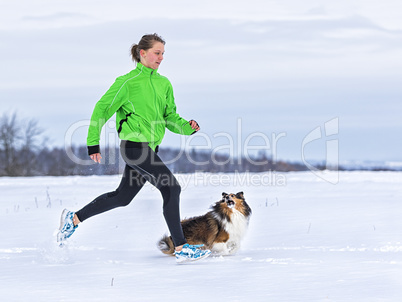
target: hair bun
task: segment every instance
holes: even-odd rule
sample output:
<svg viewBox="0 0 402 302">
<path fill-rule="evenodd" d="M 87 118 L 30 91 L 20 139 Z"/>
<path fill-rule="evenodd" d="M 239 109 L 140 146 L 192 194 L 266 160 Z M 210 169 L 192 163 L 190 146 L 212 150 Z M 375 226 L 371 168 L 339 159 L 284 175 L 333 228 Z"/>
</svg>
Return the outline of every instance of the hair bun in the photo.
<svg viewBox="0 0 402 302">
<path fill-rule="evenodd" d="M 138 44 L 133 44 L 131 47 L 131 52 L 132 60 L 138 63 L 139 61 L 140 63 L 140 52 L 138 46 Z"/>
</svg>

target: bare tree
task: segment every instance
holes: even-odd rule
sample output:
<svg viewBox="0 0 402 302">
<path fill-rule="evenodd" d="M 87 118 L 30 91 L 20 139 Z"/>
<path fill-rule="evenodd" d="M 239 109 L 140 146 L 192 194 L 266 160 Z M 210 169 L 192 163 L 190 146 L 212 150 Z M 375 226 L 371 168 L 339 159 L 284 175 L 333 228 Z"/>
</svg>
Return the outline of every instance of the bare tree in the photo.
<svg viewBox="0 0 402 302">
<path fill-rule="evenodd" d="M 37 153 L 40 147 L 44 145 L 39 142 L 40 135 L 44 132 L 42 129 L 38 127 L 38 121 L 34 119 L 29 119 L 25 125 L 21 125 L 17 117 L 17 113 L 14 113 L 10 115 L 4 113 L 0 119 L 0 175 L 18 176 L 20 175 L 24 176 L 35 175 L 34 170 L 36 165 Z"/>
<path fill-rule="evenodd" d="M 21 137 L 20 134 L 20 128 L 17 122 L 17 114 L 13 113 L 10 117 L 5 113 L 0 119 L 0 147 L 2 158 L 2 166 L 3 174 L 13 176 L 18 174 L 18 157 L 17 155 L 18 143 Z"/>
<path fill-rule="evenodd" d="M 22 170 L 22 174 L 26 176 L 31 176 L 35 174 L 35 168 L 37 165 L 37 155 L 41 145 L 44 147 L 45 143 L 40 144 L 39 140 L 40 136 L 43 132 L 43 129 L 39 128 L 37 120 L 31 118 L 27 123 L 22 129 L 22 143 L 21 150 L 19 158 L 21 164 Z"/>
</svg>

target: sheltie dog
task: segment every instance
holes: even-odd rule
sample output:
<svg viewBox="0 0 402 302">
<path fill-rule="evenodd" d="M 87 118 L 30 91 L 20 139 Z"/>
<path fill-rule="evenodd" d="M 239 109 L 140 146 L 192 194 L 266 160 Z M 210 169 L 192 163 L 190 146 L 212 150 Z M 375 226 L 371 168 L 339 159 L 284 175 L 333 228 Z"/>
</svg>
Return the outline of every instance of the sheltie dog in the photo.
<svg viewBox="0 0 402 302">
<path fill-rule="evenodd" d="M 214 255 L 231 255 L 237 252 L 240 247 L 240 243 L 246 233 L 252 211 L 248 204 L 246 203 L 243 192 L 235 194 L 222 193 L 222 199 L 211 206 L 211 211 L 203 215 L 182 220 L 181 222 L 185 238 L 189 244 L 193 245 L 204 244 L 204 247 L 211 250 Z M 171 237 L 166 235 L 158 241 L 158 248 L 164 253 L 174 255 L 175 248 Z"/>
</svg>

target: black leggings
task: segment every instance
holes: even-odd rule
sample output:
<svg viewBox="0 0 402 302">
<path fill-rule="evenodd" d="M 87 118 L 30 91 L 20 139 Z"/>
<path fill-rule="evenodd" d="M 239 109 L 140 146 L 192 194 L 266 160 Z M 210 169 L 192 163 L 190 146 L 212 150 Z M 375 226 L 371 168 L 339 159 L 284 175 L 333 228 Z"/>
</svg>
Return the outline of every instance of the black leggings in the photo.
<svg viewBox="0 0 402 302">
<path fill-rule="evenodd" d="M 180 212 L 179 207 L 181 187 L 172 173 L 153 150 L 149 148 L 147 143 L 138 143 L 127 141 L 122 141 L 120 150 L 126 165 L 119 187 L 114 191 L 101 195 L 76 213 L 81 222 L 93 216 L 118 207 L 127 206 L 141 189 L 148 180 L 153 185 L 161 192 L 163 199 L 163 213 L 175 246 L 179 246 L 186 243 L 180 221 Z"/>
</svg>

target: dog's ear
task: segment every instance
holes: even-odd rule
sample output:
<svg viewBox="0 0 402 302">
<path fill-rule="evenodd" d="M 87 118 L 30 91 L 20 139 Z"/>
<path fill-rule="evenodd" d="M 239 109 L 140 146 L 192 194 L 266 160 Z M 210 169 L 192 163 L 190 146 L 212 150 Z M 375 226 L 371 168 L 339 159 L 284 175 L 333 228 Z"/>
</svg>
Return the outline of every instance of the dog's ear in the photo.
<svg viewBox="0 0 402 302">
<path fill-rule="evenodd" d="M 238 192 L 236 195 L 236 197 L 240 199 L 244 199 L 244 193 L 242 192 Z"/>
<path fill-rule="evenodd" d="M 228 194 L 224 192 L 222 192 L 222 196 L 224 199 L 227 195 L 228 197 Z"/>
</svg>

